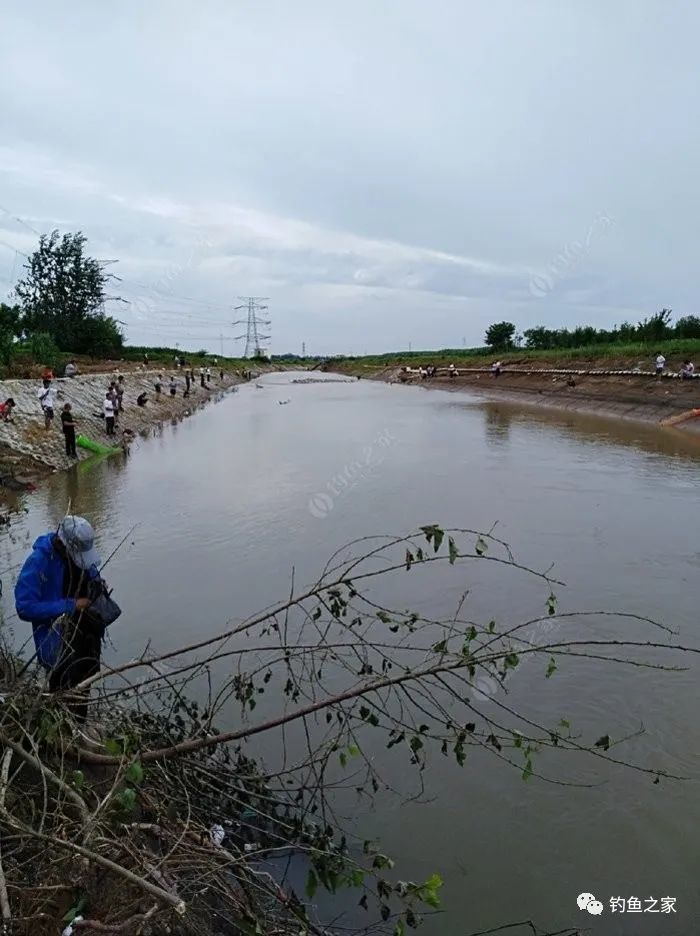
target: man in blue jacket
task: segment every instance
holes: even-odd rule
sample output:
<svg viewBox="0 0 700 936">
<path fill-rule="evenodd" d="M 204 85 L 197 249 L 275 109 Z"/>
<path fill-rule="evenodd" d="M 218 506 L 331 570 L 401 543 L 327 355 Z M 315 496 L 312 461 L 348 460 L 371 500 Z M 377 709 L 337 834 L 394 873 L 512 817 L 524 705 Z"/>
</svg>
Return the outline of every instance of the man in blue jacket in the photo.
<svg viewBox="0 0 700 936">
<path fill-rule="evenodd" d="M 20 619 L 31 622 L 38 661 L 50 672 L 49 687 L 51 691 L 70 688 L 99 671 L 99 660 L 104 627 L 89 614 L 95 583 L 100 582 L 98 569 L 99 557 L 94 548 L 95 530 L 85 518 L 68 515 L 62 520 L 56 532 L 40 536 L 33 545 L 33 550 L 25 562 L 15 586 L 16 609 Z M 77 716 L 84 719 L 87 709 L 87 702 L 73 707 Z"/>
</svg>

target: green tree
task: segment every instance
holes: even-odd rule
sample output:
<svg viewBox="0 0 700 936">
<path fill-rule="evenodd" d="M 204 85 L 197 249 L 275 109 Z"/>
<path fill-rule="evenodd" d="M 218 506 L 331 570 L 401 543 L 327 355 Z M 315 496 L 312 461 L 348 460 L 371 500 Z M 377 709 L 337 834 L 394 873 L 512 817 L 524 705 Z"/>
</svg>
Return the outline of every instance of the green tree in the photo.
<svg viewBox="0 0 700 936">
<path fill-rule="evenodd" d="M 487 329 L 485 337 L 486 344 L 492 349 L 501 351 L 509 349 L 513 347 L 515 331 L 515 325 L 506 321 L 498 323 L 494 323 Z"/>
<path fill-rule="evenodd" d="M 639 323 L 637 330 L 638 339 L 642 341 L 649 341 L 656 342 L 673 336 L 670 325 L 672 310 L 664 308 L 657 313 Z"/>
<path fill-rule="evenodd" d="M 700 338 L 700 318 L 695 315 L 691 315 L 679 318 L 676 323 L 675 332 L 677 337 L 682 338 Z"/>
<path fill-rule="evenodd" d="M 21 337 L 23 329 L 20 305 L 9 305 L 0 301 L 0 329 L 9 333 L 13 336 L 17 338 Z"/>
<path fill-rule="evenodd" d="M 16 350 L 17 340 L 22 333 L 21 311 L 18 305 L 11 306 L 5 303 L 0 303 L 0 362 L 6 367 L 10 364 Z"/>
<path fill-rule="evenodd" d="M 121 347 L 122 337 L 114 321 L 104 314 L 103 305 L 107 298 L 105 288 L 112 277 L 105 272 L 104 264 L 85 254 L 86 237 L 80 232 L 61 235 L 56 230 L 40 237 L 39 246 L 25 265 L 26 276 L 16 284 L 15 290 L 21 302 L 23 327 L 27 333 L 40 332 L 50 334 L 61 350 L 95 353 L 93 343 L 97 329 L 103 338 L 109 334 L 109 340 L 116 348 Z M 101 329 L 95 323 L 103 323 Z"/>
</svg>

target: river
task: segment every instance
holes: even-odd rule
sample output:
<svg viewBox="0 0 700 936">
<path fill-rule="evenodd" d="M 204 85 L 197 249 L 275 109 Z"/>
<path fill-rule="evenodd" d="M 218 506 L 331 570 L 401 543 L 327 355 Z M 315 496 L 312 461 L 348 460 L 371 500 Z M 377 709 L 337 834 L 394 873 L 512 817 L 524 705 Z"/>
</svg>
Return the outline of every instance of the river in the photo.
<svg viewBox="0 0 700 936">
<path fill-rule="evenodd" d="M 375 533 L 402 533 L 427 523 L 487 529 L 494 524 L 522 560 L 540 569 L 554 564 L 554 574 L 568 584 L 560 598 L 563 608 L 625 610 L 657 618 L 678 630 L 684 643 L 697 643 L 697 578 L 700 549 L 695 511 L 700 471 L 699 441 L 676 432 L 568 413 L 564 415 L 469 395 L 363 381 L 293 384 L 291 375 L 273 374 L 180 423 L 136 444 L 129 458 L 81 464 L 72 472 L 57 474 L 18 504 L 27 511 L 16 516 L 0 540 L 5 619 L 20 643 L 28 630 L 12 616 L 11 583 L 35 536 L 55 526 L 67 507 L 92 519 L 105 555 L 135 526 L 107 569 L 125 613 L 114 629 L 108 660 L 127 659 L 148 642 L 165 649 L 220 630 L 223 624 L 285 597 L 293 566 L 297 582 L 313 579 L 333 551 L 351 539 Z M 468 759 L 463 769 L 436 756 L 430 763 L 423 802 L 380 801 L 381 809 L 359 812 L 356 823 L 398 859 L 400 877 L 423 878 L 437 870 L 444 879 L 443 914 L 427 921 L 423 933 L 456 935 L 528 918 L 547 931 L 578 924 L 603 934 L 689 933 L 700 908 L 695 871 L 700 810 L 696 793 L 700 747 L 697 667 L 688 670 L 674 674 L 597 666 L 556 673 L 550 681 L 531 669 L 514 676 L 514 696 L 526 701 L 529 711 L 616 738 L 646 729 L 619 751 L 631 760 L 691 776 L 691 781 L 652 783 L 652 778 L 603 764 L 577 764 L 592 786 L 575 788 L 520 778 L 519 773 L 489 756 Z M 477 574 L 467 587 L 489 586 L 476 600 L 479 612 L 513 620 L 530 610 L 531 594 L 505 583 L 499 588 Z M 677 914 L 610 914 L 609 898 L 675 896 Z M 575 897 L 585 890 L 607 904 L 598 919 L 578 910 Z M 428 606 L 454 603 L 464 580 L 451 593 L 410 596 Z M 399 782 L 405 764 L 387 751 L 385 773 Z M 571 778 L 572 765 L 561 763 L 561 773 Z"/>
</svg>

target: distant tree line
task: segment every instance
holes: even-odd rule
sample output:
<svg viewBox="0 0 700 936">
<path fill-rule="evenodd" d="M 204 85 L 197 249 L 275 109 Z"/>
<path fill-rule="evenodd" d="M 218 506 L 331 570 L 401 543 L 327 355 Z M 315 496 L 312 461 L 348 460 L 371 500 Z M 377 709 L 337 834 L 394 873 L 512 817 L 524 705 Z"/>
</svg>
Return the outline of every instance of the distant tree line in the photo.
<svg viewBox="0 0 700 936">
<path fill-rule="evenodd" d="M 517 336 L 515 326 L 508 322 L 495 323 L 487 330 L 485 338 L 487 346 L 493 351 L 504 351 L 522 347 L 531 350 L 572 349 L 597 345 L 643 343 L 652 344 L 673 339 L 700 339 L 700 317 L 693 315 L 681 317 L 672 325 L 672 310 L 665 308 L 635 325 L 627 322 L 609 329 L 601 329 L 590 326 L 581 326 L 571 329 L 566 328 L 552 329 L 540 326 L 524 330 L 522 336 Z"/>
</svg>

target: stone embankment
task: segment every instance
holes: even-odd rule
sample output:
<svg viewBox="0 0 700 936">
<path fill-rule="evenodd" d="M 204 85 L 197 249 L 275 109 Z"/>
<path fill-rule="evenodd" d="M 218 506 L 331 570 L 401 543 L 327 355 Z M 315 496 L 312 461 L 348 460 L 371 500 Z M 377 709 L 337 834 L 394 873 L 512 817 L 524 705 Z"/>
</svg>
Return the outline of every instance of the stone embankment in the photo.
<svg viewBox="0 0 700 936">
<path fill-rule="evenodd" d="M 189 397 L 184 397 L 185 383 L 183 372 L 141 368 L 124 373 L 123 411 L 120 415 L 114 438 L 106 435 L 102 409 L 106 391 L 118 372 L 81 375 L 71 378 L 57 378 L 52 382 L 57 391 L 53 424 L 47 431 L 38 396 L 42 384 L 40 380 L 0 380 L 0 403 L 12 397 L 16 404 L 12 422 L 0 422 L 0 485 L 13 486 L 10 479 L 15 477 L 26 478 L 52 470 L 70 467 L 76 460 L 66 457 L 64 438 L 61 427 L 60 413 L 65 403 L 71 403 L 77 433 L 104 444 L 120 444 L 126 434 L 142 435 L 164 422 L 182 418 L 196 409 L 230 391 L 242 382 L 239 376 L 229 372 L 221 382 L 217 373 L 205 389 L 197 381 Z M 168 386 L 171 374 L 177 380 L 177 396 L 170 396 Z M 136 406 L 136 397 L 143 392 L 147 393 L 148 401 L 145 407 Z M 154 386 L 157 375 L 162 374 L 162 394 L 156 395 Z M 78 448 L 79 459 L 90 457 L 91 453 Z"/>
</svg>

